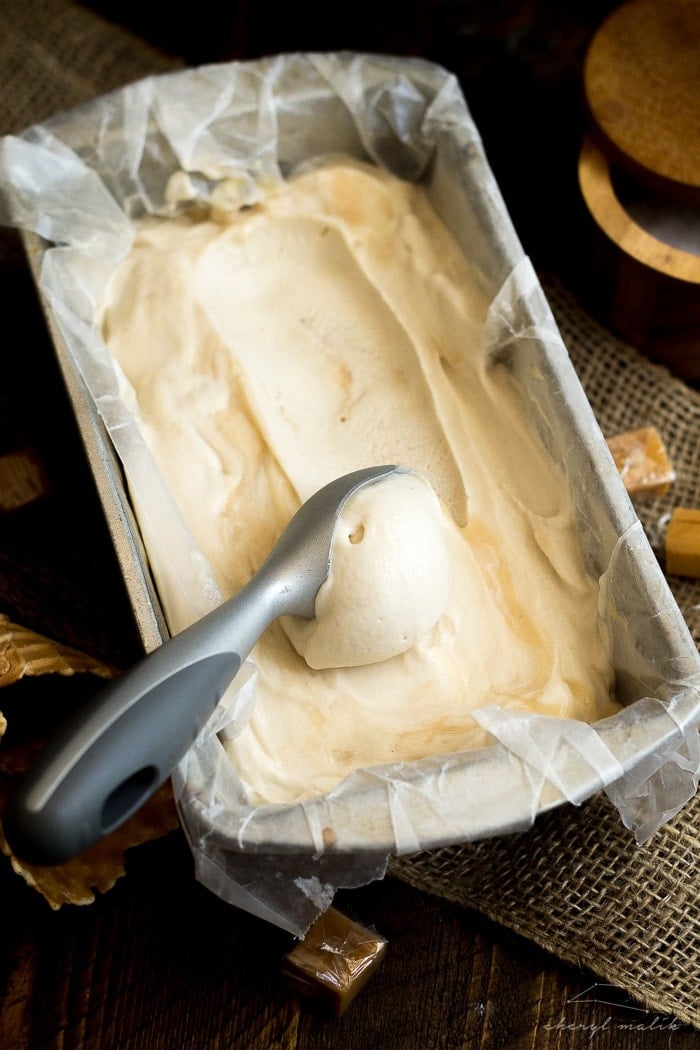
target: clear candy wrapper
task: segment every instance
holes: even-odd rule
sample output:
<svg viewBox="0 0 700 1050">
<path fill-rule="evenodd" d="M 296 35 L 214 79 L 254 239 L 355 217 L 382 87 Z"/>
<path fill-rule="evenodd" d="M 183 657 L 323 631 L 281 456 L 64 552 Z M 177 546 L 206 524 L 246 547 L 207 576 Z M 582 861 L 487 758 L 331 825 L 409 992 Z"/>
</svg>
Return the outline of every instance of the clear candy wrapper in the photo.
<svg viewBox="0 0 700 1050">
<path fill-rule="evenodd" d="M 195 858 L 198 879 L 224 899 L 300 936 L 330 904 L 336 891 L 383 877 L 390 856 L 526 829 L 542 811 L 605 790 L 641 842 L 673 815 L 697 790 L 700 664 L 697 651 L 647 540 L 575 373 L 533 269 L 521 249 L 455 77 L 422 60 L 341 53 L 279 56 L 257 62 L 225 64 L 149 78 L 0 142 L 0 219 L 42 239 L 27 240 L 52 331 L 85 437 L 146 649 L 152 649 L 166 636 L 165 619 L 180 629 L 220 603 L 222 594 L 157 470 L 125 398 L 123 384 L 94 321 L 95 303 L 116 262 L 128 251 L 134 236 L 133 221 L 144 214 L 169 215 L 198 195 L 253 203 L 259 190 L 316 155 L 340 153 L 371 161 L 404 179 L 425 181 L 432 204 L 468 255 L 491 295 L 484 348 L 486 366 L 507 368 L 527 405 L 536 431 L 571 489 L 576 519 L 591 573 L 600 580 L 600 615 L 609 630 L 621 712 L 594 725 L 485 707 L 474 716 L 496 741 L 492 747 L 355 771 L 330 792 L 290 805 L 252 806 L 221 742 L 244 726 L 255 703 L 256 669 L 250 660 L 173 776 L 180 817 Z M 164 617 L 149 574 L 165 599 Z M 112 447 L 127 477 L 127 492 Z"/>
<path fill-rule="evenodd" d="M 654 497 L 666 494 L 677 476 L 664 446 L 660 435 L 654 426 L 638 428 L 608 437 L 608 443 L 626 488 L 631 495 L 639 494 Z"/>
</svg>

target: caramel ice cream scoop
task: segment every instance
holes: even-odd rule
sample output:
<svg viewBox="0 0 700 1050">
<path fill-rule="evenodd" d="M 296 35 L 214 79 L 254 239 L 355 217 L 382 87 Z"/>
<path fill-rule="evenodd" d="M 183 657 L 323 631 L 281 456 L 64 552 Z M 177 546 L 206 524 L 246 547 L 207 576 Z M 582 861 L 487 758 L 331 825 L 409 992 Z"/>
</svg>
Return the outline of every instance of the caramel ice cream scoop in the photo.
<svg viewBox="0 0 700 1050">
<path fill-rule="evenodd" d="M 409 470 L 396 473 L 381 485 L 368 486 L 345 504 L 339 515 L 333 541 L 330 569 L 316 596 L 314 618 L 282 617 L 282 627 L 297 651 L 313 669 L 367 665 L 389 659 L 412 648 L 437 624 L 448 603 L 450 572 L 444 521 L 439 500 L 427 479 Z"/>
</svg>

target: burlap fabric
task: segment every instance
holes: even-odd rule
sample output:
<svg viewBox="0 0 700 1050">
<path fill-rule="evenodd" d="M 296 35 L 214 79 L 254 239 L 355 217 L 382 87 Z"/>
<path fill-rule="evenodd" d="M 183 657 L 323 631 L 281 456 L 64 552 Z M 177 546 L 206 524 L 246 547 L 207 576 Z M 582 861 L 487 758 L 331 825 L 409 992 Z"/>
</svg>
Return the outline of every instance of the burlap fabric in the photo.
<svg viewBox="0 0 700 1050">
<path fill-rule="evenodd" d="M 578 808 L 567 806 L 542 818 L 532 830 L 510 838 L 439 850 L 392 862 L 391 873 L 417 887 L 477 910 L 573 963 L 589 967 L 601 980 L 615 983 L 654 1010 L 672 1014 L 700 1028 L 697 991 L 700 974 L 700 923 L 697 894 L 700 867 L 699 796 L 646 844 L 638 847 L 605 796 L 597 796 Z M 6 0 L 0 8 L 0 133 L 14 132 L 55 112 L 142 76 L 175 67 L 175 63 L 126 32 L 63 0 Z M 652 423 L 660 429 L 679 476 L 668 496 L 638 505 L 639 513 L 660 556 L 666 519 L 673 505 L 700 506 L 700 397 L 599 328 L 553 280 L 543 281 L 570 353 L 603 428 L 609 434 Z M 671 580 L 672 588 L 696 638 L 700 638 L 700 588 L 689 581 Z M 25 264 L 11 236 L 0 233 L 0 262 L 5 273 Z M 61 566 L 53 577 L 49 568 L 37 587 L 61 589 Z M 87 619 L 83 625 L 83 645 L 89 651 L 94 643 Z M 70 620 L 72 593 L 61 604 Z"/>
<path fill-rule="evenodd" d="M 151 48 L 127 32 L 102 20 L 78 5 L 62 0 L 3 0 L 0 10 L 0 130 L 4 134 L 21 130 L 53 113 L 80 103 L 94 96 L 155 72 L 161 72 L 176 65 L 174 61 Z"/>
</svg>

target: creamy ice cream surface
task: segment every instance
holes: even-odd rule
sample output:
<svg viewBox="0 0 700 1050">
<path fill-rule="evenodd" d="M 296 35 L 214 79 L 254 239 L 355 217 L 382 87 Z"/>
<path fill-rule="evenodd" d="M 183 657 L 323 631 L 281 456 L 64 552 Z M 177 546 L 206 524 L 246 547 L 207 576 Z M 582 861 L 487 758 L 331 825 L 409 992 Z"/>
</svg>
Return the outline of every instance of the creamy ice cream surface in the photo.
<svg viewBox="0 0 700 1050">
<path fill-rule="evenodd" d="M 487 364 L 482 337 L 489 302 L 473 269 L 422 191 L 370 165 L 335 160 L 303 171 L 265 192 L 254 206 L 141 221 L 134 246 L 107 286 L 97 319 L 123 378 L 124 390 L 162 474 L 225 595 L 236 592 L 257 569 L 298 505 L 325 483 L 354 469 L 385 463 L 402 463 L 413 472 L 355 494 L 339 522 L 329 580 L 318 596 L 316 621 L 272 624 L 251 654 L 258 669 L 254 712 L 240 736 L 226 741 L 226 749 L 253 802 L 289 802 L 330 790 L 352 769 L 467 749 L 490 742 L 470 713 L 484 704 L 592 721 L 615 711 L 608 644 L 598 618 L 599 585 L 586 570 L 566 485 L 527 419 L 507 369 Z M 175 585 L 164 572 L 157 581 L 173 632 L 185 627 L 173 598 Z M 364 614 L 381 608 L 389 615 L 381 624 Z"/>
<path fill-rule="evenodd" d="M 342 508 L 333 537 L 329 576 L 317 594 L 314 620 L 288 616 L 280 621 L 294 647 L 312 669 L 357 666 L 389 659 L 415 646 L 434 627 L 445 610 L 448 598 L 450 569 L 441 507 L 429 483 L 411 471 L 393 474 L 356 492 Z"/>
</svg>

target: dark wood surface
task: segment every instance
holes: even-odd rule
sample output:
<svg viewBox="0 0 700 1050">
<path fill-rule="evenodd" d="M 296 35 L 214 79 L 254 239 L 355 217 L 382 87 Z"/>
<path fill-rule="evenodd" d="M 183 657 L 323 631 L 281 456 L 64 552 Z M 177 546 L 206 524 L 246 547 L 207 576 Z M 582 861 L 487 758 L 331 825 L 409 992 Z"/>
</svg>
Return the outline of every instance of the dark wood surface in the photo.
<svg viewBox="0 0 700 1050">
<path fill-rule="evenodd" d="M 386 959 L 341 1018 L 331 1016 L 317 1003 L 299 1001 L 287 992 L 279 965 L 294 943 L 290 936 L 226 905 L 193 881 L 189 853 L 178 831 L 132 853 L 126 878 L 92 906 L 51 913 L 32 891 L 3 877 L 0 1045 L 8 1050 L 94 1048 L 129 1050 L 239 1050 L 447 1050 L 508 1047 L 550 1050 L 588 1046 L 625 1050 L 697 1047 L 699 1036 L 672 1018 L 649 1012 L 587 973 L 568 967 L 526 941 L 471 912 L 412 889 L 393 879 L 339 895 L 337 903 L 349 916 L 375 928 L 389 939 Z"/>
<path fill-rule="evenodd" d="M 386 960 L 342 1018 L 328 1017 L 318 1004 L 297 1001 L 285 988 L 279 964 L 294 943 L 290 936 L 223 903 L 194 880 L 190 854 L 180 831 L 130 853 L 125 878 L 92 905 L 54 911 L 2 861 L 0 865 L 0 1049 L 5 1050 L 181 1050 L 211 1048 L 231 1050 L 452 1050 L 472 1048 L 678 1048 L 699 1047 L 700 1035 L 674 1019 L 648 1011 L 589 972 L 566 965 L 518 935 L 471 912 L 391 879 L 339 894 L 336 906 L 389 939 Z M 364 5 L 336 21 L 304 22 L 303 10 L 290 4 L 272 14 L 267 6 L 241 3 L 226 17 L 218 4 L 204 2 L 178 18 L 155 18 L 146 3 L 95 3 L 88 5 L 189 62 L 251 57 L 276 50 L 348 47 L 424 54 L 459 73 L 520 235 L 535 262 L 592 292 L 596 275 L 587 272 L 575 238 L 581 216 L 575 188 L 575 160 L 580 132 L 578 79 L 585 41 L 611 4 L 562 5 L 557 3 L 408 3 L 398 8 Z M 0 399 L 0 433 L 5 444 L 29 442 L 40 450 L 54 483 L 54 492 L 40 513 L 2 522 L 0 534 L 1 611 L 74 645 L 90 637 L 94 654 L 124 666 L 139 650 L 104 525 L 29 282 L 17 266 L 7 265 L 1 292 L 5 310 L 20 311 L 24 321 L 22 351 L 5 364 Z M 524 131 L 523 108 L 542 117 Z"/>
</svg>

